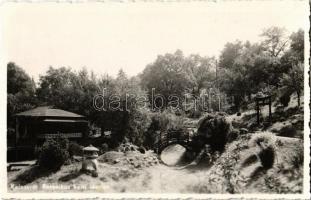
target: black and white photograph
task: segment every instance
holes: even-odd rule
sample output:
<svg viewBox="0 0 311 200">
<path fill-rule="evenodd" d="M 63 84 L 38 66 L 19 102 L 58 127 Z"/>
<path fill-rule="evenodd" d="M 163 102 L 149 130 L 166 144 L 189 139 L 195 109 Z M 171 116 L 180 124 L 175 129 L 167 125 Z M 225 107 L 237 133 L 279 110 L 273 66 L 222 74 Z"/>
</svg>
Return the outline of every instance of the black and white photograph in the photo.
<svg viewBox="0 0 311 200">
<path fill-rule="evenodd" d="M 78 193 L 105 195 L 147 194 L 151 197 L 168 194 L 183 195 L 198 195 L 203 199 L 212 194 L 259 198 L 261 194 L 272 199 L 284 194 L 297 198 L 310 199 L 310 176 L 309 172 L 310 152 L 309 123 L 310 119 L 309 56 L 310 49 L 309 34 L 309 0 L 259 1 L 162 1 L 116 1 L 98 2 L 94 1 L 48 2 L 3 2 L 0 6 L 1 97 L 1 187 L 7 196 L 22 198 L 24 194 L 32 198 L 48 193 L 48 198 L 62 198 L 61 194 L 71 194 L 80 197 Z"/>
</svg>

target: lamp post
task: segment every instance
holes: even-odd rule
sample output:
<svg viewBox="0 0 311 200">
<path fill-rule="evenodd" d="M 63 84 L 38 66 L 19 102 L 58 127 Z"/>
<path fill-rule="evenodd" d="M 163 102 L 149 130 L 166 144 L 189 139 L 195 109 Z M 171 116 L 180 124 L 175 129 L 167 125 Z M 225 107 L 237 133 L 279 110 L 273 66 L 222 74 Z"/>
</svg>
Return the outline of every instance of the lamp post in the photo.
<svg viewBox="0 0 311 200">
<path fill-rule="evenodd" d="M 98 161 L 97 161 L 99 149 L 91 145 L 87 146 L 88 147 L 83 148 L 83 158 L 82 167 L 81 171 L 87 174 L 91 174 L 92 176 L 97 177 L 98 176 L 97 172 L 98 166 Z"/>
</svg>

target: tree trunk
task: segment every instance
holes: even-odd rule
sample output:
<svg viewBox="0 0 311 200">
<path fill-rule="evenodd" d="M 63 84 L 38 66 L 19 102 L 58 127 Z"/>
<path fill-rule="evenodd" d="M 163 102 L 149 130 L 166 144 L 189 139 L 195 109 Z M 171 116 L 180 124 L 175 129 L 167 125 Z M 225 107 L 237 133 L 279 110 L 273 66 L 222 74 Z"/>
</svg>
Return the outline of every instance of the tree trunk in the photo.
<svg viewBox="0 0 311 200">
<path fill-rule="evenodd" d="M 300 92 L 297 92 L 298 104 L 298 109 L 300 106 Z"/>
</svg>

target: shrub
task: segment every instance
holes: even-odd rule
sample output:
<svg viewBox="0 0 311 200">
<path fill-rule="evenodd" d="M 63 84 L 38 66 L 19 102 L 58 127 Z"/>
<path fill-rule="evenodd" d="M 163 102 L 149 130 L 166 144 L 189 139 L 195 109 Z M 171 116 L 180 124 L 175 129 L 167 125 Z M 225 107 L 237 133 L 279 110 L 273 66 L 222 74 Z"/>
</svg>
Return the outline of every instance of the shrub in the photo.
<svg viewBox="0 0 311 200">
<path fill-rule="evenodd" d="M 109 145 L 107 143 L 103 143 L 100 148 L 100 152 L 101 154 L 106 153 L 109 149 Z"/>
<path fill-rule="evenodd" d="M 135 111 L 133 111 L 131 112 L 128 127 L 125 132 L 126 132 L 125 136 L 129 139 L 129 142 L 139 146 L 143 144 L 146 138 L 146 134 L 145 134 L 150 126 L 151 122 L 151 118 L 150 116 L 152 115 L 150 111 L 145 109 L 139 109 Z"/>
<path fill-rule="evenodd" d="M 55 139 L 47 139 L 44 143 L 40 151 L 40 153 L 38 161 L 39 166 L 46 169 L 53 170 L 57 170 L 67 161 L 69 157 L 68 148 L 68 140 L 64 138 L 57 138 Z"/>
<path fill-rule="evenodd" d="M 288 137 L 295 137 L 295 136 L 297 132 L 296 128 L 294 128 L 291 124 L 286 126 L 285 126 L 280 129 L 278 134 L 279 136 Z"/>
<path fill-rule="evenodd" d="M 260 162 L 264 169 L 268 169 L 272 167 L 274 163 L 275 157 L 275 141 L 276 141 L 275 137 L 272 133 L 268 132 L 261 132 L 253 135 L 249 142 L 249 146 L 251 147 L 255 147 L 257 148 L 257 152 L 255 152 Z"/>
<path fill-rule="evenodd" d="M 156 140 L 157 133 L 158 131 L 163 132 L 165 132 L 169 130 L 182 130 L 183 128 L 184 121 L 182 117 L 181 116 L 177 116 L 167 110 L 164 111 L 160 113 L 153 113 L 151 116 L 151 122 L 149 127 L 145 135 L 144 146 L 148 148 L 152 148 Z"/>
<path fill-rule="evenodd" d="M 69 156 L 72 157 L 75 155 L 79 156 L 83 156 L 83 147 L 75 142 L 69 142 L 68 149 Z"/>
<path fill-rule="evenodd" d="M 202 111 L 194 109 L 192 110 L 191 110 L 188 116 L 191 118 L 195 118 L 196 119 L 201 117 L 202 115 Z"/>
<path fill-rule="evenodd" d="M 291 92 L 286 91 L 282 94 L 281 95 L 279 99 L 280 103 L 285 107 L 287 107 L 290 101 L 291 96 Z"/>
<path fill-rule="evenodd" d="M 205 116 L 199 121 L 198 134 L 204 137 L 206 141 L 206 143 L 210 145 L 212 151 L 223 151 L 228 139 L 229 132 L 231 131 L 231 123 L 228 122 L 223 115 L 213 115 L 209 114 Z"/>
<path fill-rule="evenodd" d="M 231 142 L 237 139 L 239 135 L 239 131 L 237 129 L 233 129 L 229 132 L 228 137 L 228 142 Z"/>
<path fill-rule="evenodd" d="M 156 130 L 166 131 L 170 129 L 179 130 L 183 128 L 183 118 L 172 113 L 167 110 L 163 111 L 164 112 L 154 114 L 151 119 L 152 119 L 152 123 L 156 126 L 152 127 L 155 131 Z"/>
<path fill-rule="evenodd" d="M 293 147 L 293 152 L 291 156 L 290 157 L 290 163 L 295 169 L 299 169 L 303 164 L 304 160 L 304 156 L 303 145 L 295 145 L 294 149 Z"/>
</svg>

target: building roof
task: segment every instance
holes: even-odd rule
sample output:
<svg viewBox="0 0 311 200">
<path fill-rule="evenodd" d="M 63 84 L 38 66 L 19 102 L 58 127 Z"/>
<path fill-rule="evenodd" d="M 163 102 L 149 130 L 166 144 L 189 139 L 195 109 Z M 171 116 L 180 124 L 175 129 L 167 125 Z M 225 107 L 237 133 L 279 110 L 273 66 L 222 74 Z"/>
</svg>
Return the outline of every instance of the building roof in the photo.
<svg viewBox="0 0 311 200">
<path fill-rule="evenodd" d="M 48 106 L 41 106 L 43 107 L 39 107 L 26 111 L 16 114 L 16 116 L 21 116 L 38 117 L 57 117 L 74 118 L 84 118 L 84 116 L 80 115 L 74 113 L 59 109 L 55 109 Z"/>
</svg>

